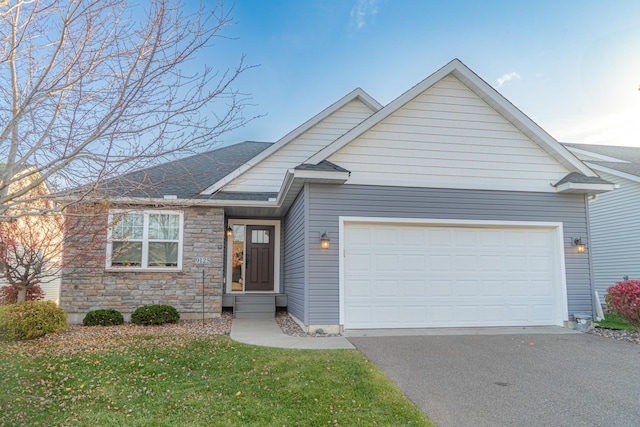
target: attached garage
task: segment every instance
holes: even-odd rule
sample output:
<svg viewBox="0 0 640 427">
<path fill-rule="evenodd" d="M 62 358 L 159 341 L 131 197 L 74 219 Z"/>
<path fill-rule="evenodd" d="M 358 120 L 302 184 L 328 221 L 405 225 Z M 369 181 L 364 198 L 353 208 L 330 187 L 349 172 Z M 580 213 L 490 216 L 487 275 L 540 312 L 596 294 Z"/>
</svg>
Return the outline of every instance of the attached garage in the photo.
<svg viewBox="0 0 640 427">
<path fill-rule="evenodd" d="M 341 246 L 344 250 L 341 265 L 340 303 L 341 321 L 345 329 L 390 328 L 458 327 L 561 325 L 566 317 L 566 291 L 562 235 L 562 225 L 558 223 L 474 221 L 424 221 L 392 219 L 341 218 Z"/>
</svg>

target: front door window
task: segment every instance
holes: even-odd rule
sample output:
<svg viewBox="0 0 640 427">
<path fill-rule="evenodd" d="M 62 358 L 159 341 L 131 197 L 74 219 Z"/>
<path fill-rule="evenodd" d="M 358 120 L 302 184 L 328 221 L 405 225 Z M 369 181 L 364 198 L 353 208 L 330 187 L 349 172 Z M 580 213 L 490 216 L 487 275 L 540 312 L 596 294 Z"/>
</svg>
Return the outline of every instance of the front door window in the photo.
<svg viewBox="0 0 640 427">
<path fill-rule="evenodd" d="M 243 285 L 244 281 L 245 271 L 244 264 L 245 266 L 245 261 L 244 257 L 245 251 L 244 243 L 245 239 L 245 232 L 244 225 L 233 225 L 232 258 L 231 262 L 232 274 L 232 291 L 243 291 L 244 289 Z"/>
</svg>

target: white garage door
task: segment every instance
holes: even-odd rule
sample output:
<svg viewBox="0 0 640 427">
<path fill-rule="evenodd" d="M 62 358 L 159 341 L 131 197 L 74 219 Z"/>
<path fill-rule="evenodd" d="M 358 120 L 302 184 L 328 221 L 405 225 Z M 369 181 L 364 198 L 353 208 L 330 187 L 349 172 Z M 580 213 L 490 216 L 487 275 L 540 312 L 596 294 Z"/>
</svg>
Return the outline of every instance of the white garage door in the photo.
<svg viewBox="0 0 640 427">
<path fill-rule="evenodd" d="M 561 303 L 562 297 L 554 228 L 524 228 L 403 225 L 395 224 L 345 223 L 343 279 L 344 327 L 353 329 L 364 328 L 391 328 L 562 325 Z"/>
</svg>

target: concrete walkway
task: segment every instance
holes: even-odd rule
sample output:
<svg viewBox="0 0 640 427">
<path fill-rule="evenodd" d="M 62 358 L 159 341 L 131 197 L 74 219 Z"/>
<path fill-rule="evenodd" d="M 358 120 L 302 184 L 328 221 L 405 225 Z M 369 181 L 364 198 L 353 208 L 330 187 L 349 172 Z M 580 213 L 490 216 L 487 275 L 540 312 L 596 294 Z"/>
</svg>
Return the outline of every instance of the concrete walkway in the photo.
<svg viewBox="0 0 640 427">
<path fill-rule="evenodd" d="M 355 347 L 344 337 L 295 337 L 284 334 L 273 318 L 267 319 L 233 319 L 230 337 L 234 340 L 243 343 L 262 346 L 282 348 L 309 349 L 354 349 Z"/>
</svg>

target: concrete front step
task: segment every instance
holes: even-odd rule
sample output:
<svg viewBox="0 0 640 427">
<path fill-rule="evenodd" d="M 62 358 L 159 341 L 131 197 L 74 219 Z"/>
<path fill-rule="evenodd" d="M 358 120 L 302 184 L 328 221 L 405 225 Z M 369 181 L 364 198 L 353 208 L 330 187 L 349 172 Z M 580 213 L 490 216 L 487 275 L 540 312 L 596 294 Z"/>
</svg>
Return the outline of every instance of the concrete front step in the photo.
<svg viewBox="0 0 640 427">
<path fill-rule="evenodd" d="M 267 318 L 275 316 L 276 300 L 275 295 L 239 295 L 235 297 L 234 312 L 234 317 L 239 318 Z"/>
</svg>

